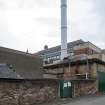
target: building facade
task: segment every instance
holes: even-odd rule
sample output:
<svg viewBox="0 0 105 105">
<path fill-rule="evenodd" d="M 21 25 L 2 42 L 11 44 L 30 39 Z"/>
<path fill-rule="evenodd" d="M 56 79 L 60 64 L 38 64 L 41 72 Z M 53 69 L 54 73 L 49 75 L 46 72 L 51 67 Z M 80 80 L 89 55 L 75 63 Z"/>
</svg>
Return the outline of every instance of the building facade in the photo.
<svg viewBox="0 0 105 105">
<path fill-rule="evenodd" d="M 46 63 L 43 65 L 44 70 L 44 74 L 43 77 L 45 78 L 49 78 L 58 79 L 60 83 L 60 97 L 75 97 L 85 95 L 90 95 L 95 94 L 99 92 L 105 92 L 105 60 L 105 56 L 102 52 L 102 50 L 90 42 L 85 42 L 82 44 L 77 45 L 79 46 L 74 46 L 73 49 L 73 55 L 71 56 L 67 56 L 69 57 L 63 60 L 64 61 L 60 60 L 58 62 L 54 62 Z"/>
<path fill-rule="evenodd" d="M 91 55 L 100 53 L 103 51 L 101 49 L 90 42 L 88 42 L 90 41 L 86 42 L 82 40 L 76 40 L 78 41 L 74 41 L 67 44 L 67 51 L 68 57 L 74 56 L 75 55 L 86 54 Z M 48 46 L 45 46 L 44 50 L 41 51 L 37 53 L 44 61 L 51 61 L 52 62 L 53 61 L 60 60 L 61 56 L 61 46 L 51 47 L 53 48 L 48 48 Z"/>
<path fill-rule="evenodd" d="M 55 47 L 50 48 L 49 49 L 47 45 L 46 47 L 45 45 L 44 50 L 38 52 L 37 54 L 42 58 L 44 59 L 42 60 L 60 60 L 61 56 L 61 46 L 60 45 Z M 75 47 L 73 46 L 77 46 L 81 44 L 86 43 L 82 40 L 76 40 L 78 41 L 74 41 L 69 43 L 68 42 L 67 49 L 68 56 L 70 56 L 74 54 L 73 48 Z"/>
</svg>

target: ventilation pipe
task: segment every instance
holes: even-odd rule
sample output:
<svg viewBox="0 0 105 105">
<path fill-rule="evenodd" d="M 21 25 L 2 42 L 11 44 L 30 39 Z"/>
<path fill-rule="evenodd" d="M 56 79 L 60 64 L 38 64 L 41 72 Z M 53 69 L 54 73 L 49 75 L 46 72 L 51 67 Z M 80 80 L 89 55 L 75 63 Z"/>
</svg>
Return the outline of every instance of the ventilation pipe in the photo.
<svg viewBox="0 0 105 105">
<path fill-rule="evenodd" d="M 67 0 L 61 0 L 61 60 L 63 60 L 66 56 L 67 58 Z"/>
</svg>

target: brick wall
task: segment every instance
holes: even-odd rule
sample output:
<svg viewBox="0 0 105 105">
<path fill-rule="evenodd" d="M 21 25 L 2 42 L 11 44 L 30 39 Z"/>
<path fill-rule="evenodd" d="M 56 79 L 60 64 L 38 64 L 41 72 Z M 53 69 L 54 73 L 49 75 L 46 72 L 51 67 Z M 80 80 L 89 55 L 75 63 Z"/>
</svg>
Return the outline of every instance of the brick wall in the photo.
<svg viewBox="0 0 105 105">
<path fill-rule="evenodd" d="M 57 99 L 58 93 L 58 83 L 54 80 L 11 80 L 5 79 L 7 80 L 1 79 L 0 80 L 0 105 L 34 105 L 36 104 L 48 102 L 54 100 L 56 97 Z"/>
</svg>

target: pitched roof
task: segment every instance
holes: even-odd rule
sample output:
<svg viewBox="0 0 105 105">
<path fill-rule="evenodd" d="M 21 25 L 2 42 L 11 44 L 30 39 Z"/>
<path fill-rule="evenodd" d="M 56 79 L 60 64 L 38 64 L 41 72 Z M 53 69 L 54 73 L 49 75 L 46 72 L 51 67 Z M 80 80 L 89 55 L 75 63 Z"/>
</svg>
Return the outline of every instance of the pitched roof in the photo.
<svg viewBox="0 0 105 105">
<path fill-rule="evenodd" d="M 37 56 L 33 56 L 32 54 L 27 53 L 15 50 L 2 47 L 0 47 L 0 63 L 9 64 L 11 64 L 16 72 L 18 74 L 23 78 L 28 78 L 26 79 L 30 78 L 35 79 L 42 78 L 43 74 L 43 72 L 41 68 L 42 68 L 42 59 Z"/>
<path fill-rule="evenodd" d="M 29 56 L 33 56 L 33 54 L 29 53 L 16 50 L 4 47 L 1 47 L 0 45 L 0 51 L 10 52 L 13 53 L 23 55 Z"/>
<path fill-rule="evenodd" d="M 102 53 L 105 54 L 105 49 L 102 49 Z"/>
<path fill-rule="evenodd" d="M 12 70 L 14 69 L 10 69 L 8 65 L 4 64 L 0 64 L 0 78 L 20 78 L 20 77 L 17 73 Z"/>
</svg>

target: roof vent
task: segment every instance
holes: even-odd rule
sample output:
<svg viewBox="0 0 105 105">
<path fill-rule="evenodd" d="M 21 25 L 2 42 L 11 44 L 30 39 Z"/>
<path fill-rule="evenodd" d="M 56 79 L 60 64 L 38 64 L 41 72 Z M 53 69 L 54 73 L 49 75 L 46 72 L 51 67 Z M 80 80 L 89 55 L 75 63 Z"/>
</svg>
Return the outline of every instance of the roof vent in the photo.
<svg viewBox="0 0 105 105">
<path fill-rule="evenodd" d="M 48 50 L 48 45 L 45 45 L 44 48 L 44 50 Z"/>
</svg>

